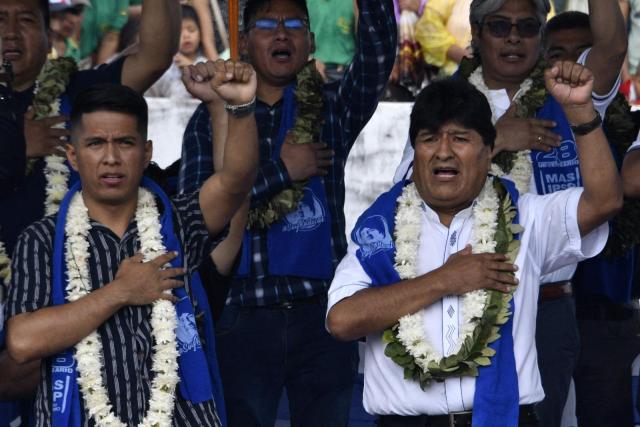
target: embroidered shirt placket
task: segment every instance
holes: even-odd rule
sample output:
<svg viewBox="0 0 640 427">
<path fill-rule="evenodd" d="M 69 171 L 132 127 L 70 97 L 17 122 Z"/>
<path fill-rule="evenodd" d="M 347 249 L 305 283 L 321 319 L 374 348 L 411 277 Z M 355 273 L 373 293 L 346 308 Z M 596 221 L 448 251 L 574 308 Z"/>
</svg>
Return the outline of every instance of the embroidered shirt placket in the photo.
<svg viewBox="0 0 640 427">
<path fill-rule="evenodd" d="M 459 335 L 459 327 L 460 315 L 459 298 L 455 295 L 448 295 L 442 298 L 442 333 L 443 355 L 448 356 L 456 352 L 455 345 Z M 451 378 L 444 381 L 447 404 L 449 412 L 457 412 L 465 410 L 464 404 L 462 398 L 461 378 Z M 443 258 L 443 264 L 447 260 L 452 253 L 458 252 L 458 240 L 465 222 L 465 218 L 454 218 L 448 230 Z"/>
</svg>

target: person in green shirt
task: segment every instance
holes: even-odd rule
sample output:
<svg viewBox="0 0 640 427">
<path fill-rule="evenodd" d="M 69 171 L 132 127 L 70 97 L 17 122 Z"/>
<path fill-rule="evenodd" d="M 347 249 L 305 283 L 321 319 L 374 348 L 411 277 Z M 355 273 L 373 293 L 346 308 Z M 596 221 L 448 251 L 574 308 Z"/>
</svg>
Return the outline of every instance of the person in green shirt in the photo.
<svg viewBox="0 0 640 427">
<path fill-rule="evenodd" d="M 312 33 L 315 33 L 316 50 L 314 55 L 316 59 L 316 65 L 325 82 L 329 82 L 341 79 L 346 68 L 351 62 L 356 49 L 355 42 L 355 15 L 353 2 L 342 0 L 316 0 L 307 2 Z"/>
<path fill-rule="evenodd" d="M 82 30 L 79 49 L 81 58 L 85 58 L 90 56 L 94 56 L 93 64 L 98 65 L 104 63 L 111 57 L 116 54 L 117 50 L 120 32 L 128 20 L 128 9 L 130 4 L 130 0 L 91 0 L 92 7 L 86 8 L 82 25 Z"/>
</svg>

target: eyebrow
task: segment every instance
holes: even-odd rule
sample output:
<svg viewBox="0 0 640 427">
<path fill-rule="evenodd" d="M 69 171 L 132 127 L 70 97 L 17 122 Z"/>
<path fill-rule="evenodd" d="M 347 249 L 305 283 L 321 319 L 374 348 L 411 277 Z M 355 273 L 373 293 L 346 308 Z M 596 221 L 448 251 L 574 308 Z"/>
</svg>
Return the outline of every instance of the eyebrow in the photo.
<svg viewBox="0 0 640 427">
<path fill-rule="evenodd" d="M 124 136 L 120 136 L 113 138 L 113 141 L 118 142 L 127 142 L 133 140 L 135 141 L 137 139 L 135 135 L 122 135 Z M 108 141 L 108 139 L 104 137 L 98 136 L 90 136 L 82 140 L 85 142 L 89 142 Z"/>
</svg>

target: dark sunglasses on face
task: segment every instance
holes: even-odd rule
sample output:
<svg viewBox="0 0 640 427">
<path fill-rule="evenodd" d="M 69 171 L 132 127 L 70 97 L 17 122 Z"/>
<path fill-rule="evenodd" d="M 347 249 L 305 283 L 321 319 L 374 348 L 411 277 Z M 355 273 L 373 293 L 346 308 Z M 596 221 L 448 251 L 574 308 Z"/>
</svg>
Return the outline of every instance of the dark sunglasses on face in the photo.
<svg viewBox="0 0 640 427">
<path fill-rule="evenodd" d="M 523 38 L 529 38 L 537 36 L 540 33 L 541 23 L 537 20 L 533 18 L 519 19 L 514 23 L 507 20 L 498 20 L 486 21 L 484 24 L 487 28 L 491 36 L 498 38 L 504 38 L 509 36 L 513 27 L 516 27 L 519 36 Z"/>
<path fill-rule="evenodd" d="M 260 30 L 265 30 L 270 31 L 274 30 L 278 28 L 279 24 L 282 24 L 285 29 L 294 30 L 299 30 L 306 29 L 308 25 L 306 19 L 296 18 L 282 18 L 278 19 L 270 18 L 262 18 L 254 21 L 250 26 L 250 28 L 254 28 Z"/>
</svg>

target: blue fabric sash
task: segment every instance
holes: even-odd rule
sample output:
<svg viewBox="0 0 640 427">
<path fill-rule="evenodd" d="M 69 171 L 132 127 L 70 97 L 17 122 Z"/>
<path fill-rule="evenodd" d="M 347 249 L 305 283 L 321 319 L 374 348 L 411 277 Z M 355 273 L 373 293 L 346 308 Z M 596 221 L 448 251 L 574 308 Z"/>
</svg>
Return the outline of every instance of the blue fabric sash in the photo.
<svg viewBox="0 0 640 427">
<path fill-rule="evenodd" d="M 518 427 L 519 402 L 518 381 L 513 350 L 513 314 L 500 329 L 500 338 L 489 345 L 497 354 L 491 358 L 491 365 L 479 368 L 479 374 L 476 380 L 472 423 L 473 427 Z M 403 189 L 410 181 L 405 180 L 396 184 L 390 191 L 382 195 L 359 217 L 350 238 L 359 246 L 356 252 L 356 256 L 364 270 L 372 281 L 372 286 L 384 286 L 401 281 L 394 264 L 396 250 L 393 238 L 395 227 L 395 217 L 397 201 Z M 517 206 L 518 194 L 513 184 L 506 180 L 501 180 L 511 196 L 514 206 Z M 515 314 L 515 307 L 512 299 L 510 306 L 511 312 Z"/>
<path fill-rule="evenodd" d="M 216 342 L 213 316 L 209 304 L 206 292 L 199 274 L 200 273 L 196 272 L 191 277 L 191 290 L 194 298 L 197 302 L 204 316 L 205 351 L 213 388 L 213 397 L 216 404 L 216 409 L 223 427 L 227 427 L 227 420 L 223 389 L 216 350 Z"/>
<path fill-rule="evenodd" d="M 270 226 L 267 233 L 268 265 L 270 275 L 306 277 L 316 279 L 331 279 L 333 275 L 333 267 L 331 241 L 326 237 L 331 235 L 331 219 L 322 178 L 315 175 L 304 188 L 304 195 L 297 209 Z M 287 133 L 294 123 L 296 111 L 294 92 L 295 88 L 292 84 L 286 88 L 284 93 L 282 118 L 276 147 L 273 153 L 274 158 L 278 158 Z M 247 230 L 244 236 L 242 253 L 237 275 L 241 277 L 249 275 L 251 269 L 252 241 L 253 231 Z"/>
<path fill-rule="evenodd" d="M 538 194 L 549 194 L 561 190 L 574 187 L 583 187 L 579 167 L 579 162 L 576 143 L 568 122 L 560 104 L 552 96 L 547 95 L 545 102 L 536 114 L 536 118 L 556 121 L 557 126 L 552 130 L 562 136 L 562 144 L 548 153 L 540 151 L 532 151 L 533 174 L 535 179 Z"/>
<path fill-rule="evenodd" d="M 179 388 L 184 399 L 196 404 L 212 399 L 213 395 L 207 360 L 203 351 L 197 331 L 193 306 L 184 288 L 173 289 L 174 294 L 179 300 L 176 306 L 178 321 L 176 335 L 179 354 L 178 360 L 180 377 Z M 72 427 L 81 426 L 80 394 L 76 380 L 77 370 L 72 348 L 54 357 L 52 363 L 53 427 Z M 76 182 L 65 197 L 58 212 L 54 244 L 52 293 L 53 305 L 65 304 L 66 274 L 66 264 L 64 260 L 65 226 L 69 205 L 73 196 L 81 187 L 80 182 Z M 183 263 L 183 253 L 173 227 L 172 206 L 168 197 L 153 181 L 143 177 L 142 184 L 162 200 L 164 210 L 160 219 L 163 242 L 168 251 L 176 251 L 180 255 L 170 262 L 173 267 L 181 267 Z"/>
</svg>

